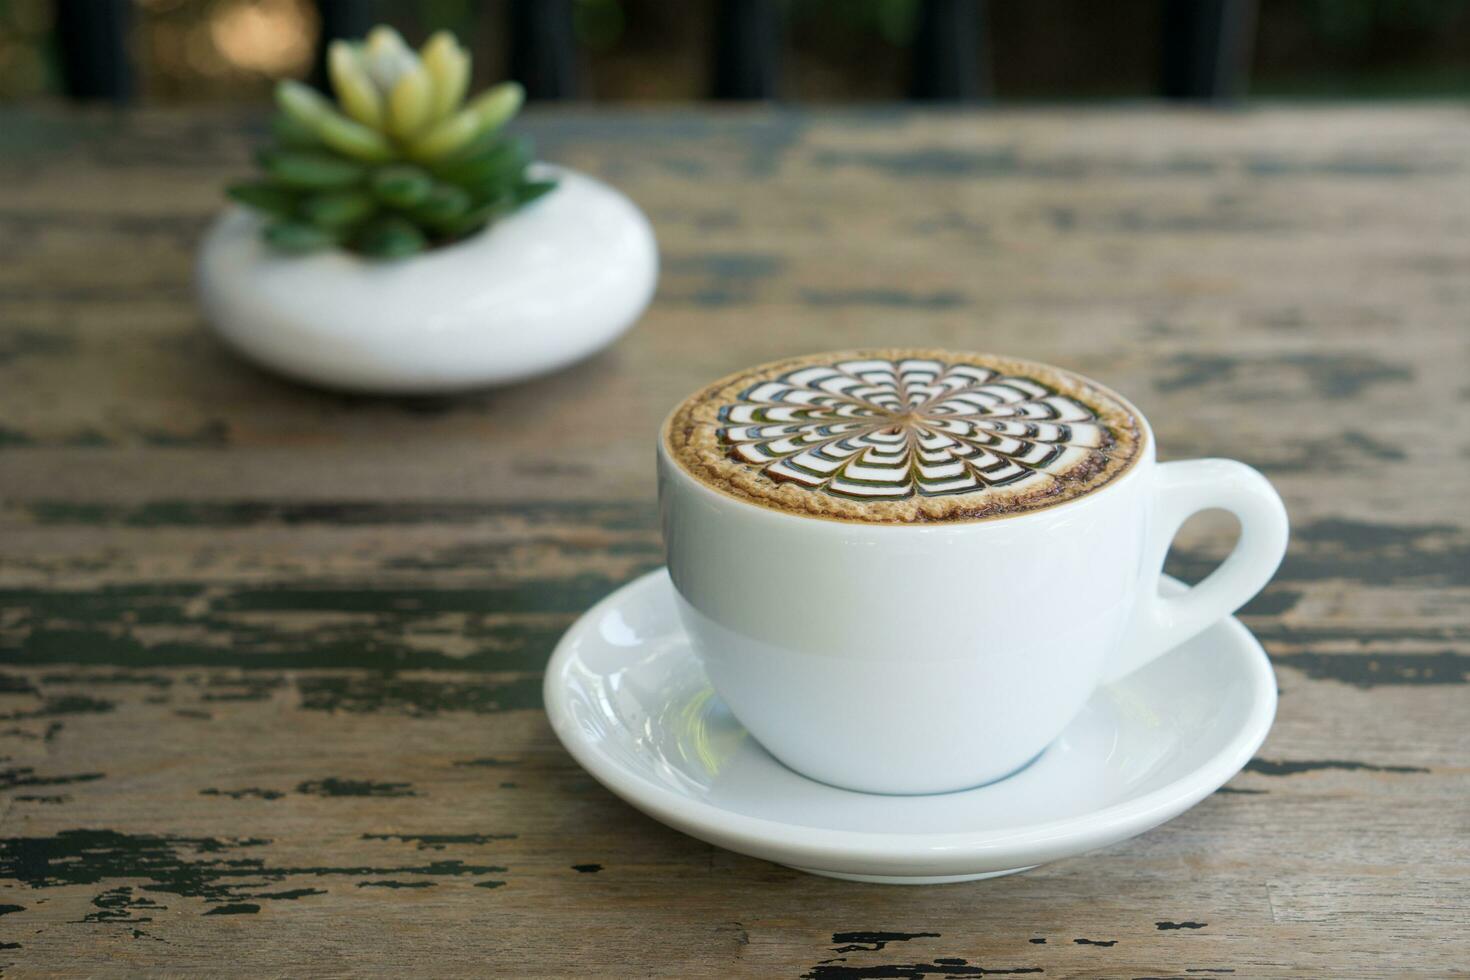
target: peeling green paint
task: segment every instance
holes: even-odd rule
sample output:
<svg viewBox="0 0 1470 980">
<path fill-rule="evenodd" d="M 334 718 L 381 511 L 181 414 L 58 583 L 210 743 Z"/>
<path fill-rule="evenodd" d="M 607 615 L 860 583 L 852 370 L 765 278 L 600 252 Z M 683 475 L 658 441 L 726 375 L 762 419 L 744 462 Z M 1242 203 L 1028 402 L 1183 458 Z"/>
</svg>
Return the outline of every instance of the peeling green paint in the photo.
<svg viewBox="0 0 1470 980">
<path fill-rule="evenodd" d="M 542 706 L 541 679 L 537 676 L 490 682 L 456 682 L 377 676 L 340 676 L 336 677 L 304 677 L 299 680 L 303 708 L 309 710 L 342 711 L 357 713 L 387 712 L 421 716 L 457 711 L 486 714 L 504 711 L 538 709 Z"/>
<path fill-rule="evenodd" d="M 395 879 L 403 876 L 456 877 L 504 873 L 505 867 L 473 864 L 450 860 L 405 866 L 273 866 L 254 853 L 272 842 L 257 838 L 182 837 L 125 833 L 109 830 L 70 830 L 48 837 L 15 837 L 0 839 L 0 875 L 34 889 L 95 884 L 124 879 L 137 891 L 199 899 L 217 908 L 255 904 L 261 901 L 288 901 L 325 893 L 324 889 L 301 887 L 272 892 L 261 890 L 261 881 L 278 882 L 292 879 L 333 877 Z M 116 895 L 98 907 L 119 907 Z"/>
<path fill-rule="evenodd" d="M 517 839 L 517 834 L 400 834 L 394 833 L 380 834 L 366 833 L 362 835 L 362 840 L 393 840 L 416 843 L 418 850 L 443 850 L 449 845 L 481 845 L 498 841 Z"/>
<path fill-rule="evenodd" d="M 521 501 L 496 503 L 475 501 L 207 501 L 161 500 L 138 504 L 120 504 L 41 500 L 9 504 L 38 524 L 56 526 L 194 527 L 309 526 L 455 525 L 511 522 L 537 529 L 593 527 L 609 532 L 651 530 L 656 526 L 656 509 L 651 501 Z"/>
<path fill-rule="evenodd" d="M 328 778 L 303 782 L 295 788 L 298 794 L 332 797 L 404 797 L 418 795 L 411 789 L 411 784 L 404 782 L 381 782 L 328 777 Z"/>
</svg>

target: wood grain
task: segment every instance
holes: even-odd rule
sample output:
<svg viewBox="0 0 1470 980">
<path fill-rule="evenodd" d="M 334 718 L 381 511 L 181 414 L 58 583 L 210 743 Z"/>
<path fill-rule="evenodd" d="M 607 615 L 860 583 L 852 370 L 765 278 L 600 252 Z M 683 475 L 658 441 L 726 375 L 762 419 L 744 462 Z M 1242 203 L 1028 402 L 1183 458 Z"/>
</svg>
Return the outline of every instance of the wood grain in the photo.
<svg viewBox="0 0 1470 980">
<path fill-rule="evenodd" d="M 104 114 L 10 111 L 0 118 L 0 942 L 0 966 L 14 975 L 221 974 L 778 977 L 1442 977 L 1470 973 L 1466 882 L 1470 869 L 1470 521 L 1464 494 L 1470 471 L 1470 111 L 1433 106 L 1195 112 L 1154 109 L 975 113 L 621 112 L 534 114 L 525 122 L 545 156 L 615 181 L 654 219 L 665 263 L 657 303 L 632 334 L 605 355 L 538 383 L 451 400 L 372 400 L 293 387 L 242 365 L 204 336 L 191 297 L 191 253 L 228 177 L 244 173 L 261 120 L 213 112 Z M 1166 456 L 1233 456 L 1266 470 L 1289 504 L 1295 537 L 1281 574 L 1244 614 L 1276 661 L 1282 694 L 1278 723 L 1258 759 L 1223 791 L 1168 825 L 1102 852 L 993 882 L 910 890 L 827 881 L 712 848 L 643 818 L 596 785 L 560 749 L 540 712 L 539 671 L 557 637 L 583 608 L 659 561 L 650 452 L 656 422 L 688 390 L 746 364 L 826 348 L 893 342 L 994 350 L 1071 366 L 1130 394 L 1151 418 Z M 1201 518 L 1185 530 L 1172 569 L 1198 576 L 1228 547 L 1230 527 Z"/>
</svg>

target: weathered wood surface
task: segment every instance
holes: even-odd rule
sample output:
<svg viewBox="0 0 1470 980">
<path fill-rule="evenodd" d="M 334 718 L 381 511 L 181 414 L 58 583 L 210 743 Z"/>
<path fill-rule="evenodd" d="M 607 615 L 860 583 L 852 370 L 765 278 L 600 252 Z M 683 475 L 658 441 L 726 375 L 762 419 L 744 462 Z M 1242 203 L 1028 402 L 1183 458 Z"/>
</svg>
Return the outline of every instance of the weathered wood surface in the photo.
<svg viewBox="0 0 1470 980">
<path fill-rule="evenodd" d="M 427 402 L 346 397 L 289 386 L 241 365 L 204 336 L 190 295 L 191 251 L 227 177 L 242 172 L 258 125 L 225 115 L 8 113 L 0 125 L 0 820 L 0 964 L 13 975 L 159 973 L 891 977 L 1451 976 L 1468 971 L 1470 478 L 1470 113 L 1456 106 L 1193 113 L 1153 111 L 831 115 L 664 112 L 543 115 L 528 120 L 545 156 L 607 176 L 648 209 L 666 260 L 656 307 L 611 352 L 554 378 L 500 392 Z M 594 600 L 660 560 L 650 463 L 653 427 L 696 384 L 748 363 L 820 348 L 898 342 L 998 350 L 1073 366 L 1131 393 L 1153 420 L 1166 456 L 1229 455 L 1265 469 L 1286 497 L 1296 530 L 1286 566 L 1244 617 L 1274 655 L 1282 692 L 1279 720 L 1259 760 L 1218 795 L 1144 837 L 1010 879 L 910 890 L 823 880 L 711 848 L 640 816 L 598 786 L 558 747 L 539 708 L 539 670 L 559 633 Z M 1179 568 L 1202 568 L 1227 542 L 1221 527 L 1201 522 L 1180 545 Z"/>
</svg>

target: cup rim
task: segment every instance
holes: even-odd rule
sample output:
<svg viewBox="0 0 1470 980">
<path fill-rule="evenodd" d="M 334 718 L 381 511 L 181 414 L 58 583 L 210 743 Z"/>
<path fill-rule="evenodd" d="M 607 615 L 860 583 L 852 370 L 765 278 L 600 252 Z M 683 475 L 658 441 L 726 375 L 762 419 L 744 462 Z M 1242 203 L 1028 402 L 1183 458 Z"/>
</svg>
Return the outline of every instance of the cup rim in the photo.
<svg viewBox="0 0 1470 980">
<path fill-rule="evenodd" d="M 799 513 L 767 505 L 704 482 L 690 472 L 670 448 L 668 440 L 672 422 L 690 396 L 685 397 L 672 407 L 659 424 L 656 445 L 658 460 L 688 484 L 723 501 L 731 502 L 775 518 L 804 522 L 804 526 L 833 525 L 847 529 L 934 530 L 981 527 L 1058 515 L 1073 505 L 1080 505 L 1097 499 L 1115 488 L 1131 484 L 1138 473 L 1149 468 L 1146 463 L 1156 457 L 1153 428 L 1147 418 L 1133 402 L 1112 388 L 1076 371 L 1056 367 L 1044 362 L 1004 356 L 1009 361 L 1033 364 L 1067 374 L 1097 389 L 1123 406 L 1138 420 L 1140 433 L 1137 452 L 1119 474 L 1102 485 L 1083 494 L 1022 511 L 948 520 L 910 521 L 869 521 L 812 513 Z"/>
</svg>

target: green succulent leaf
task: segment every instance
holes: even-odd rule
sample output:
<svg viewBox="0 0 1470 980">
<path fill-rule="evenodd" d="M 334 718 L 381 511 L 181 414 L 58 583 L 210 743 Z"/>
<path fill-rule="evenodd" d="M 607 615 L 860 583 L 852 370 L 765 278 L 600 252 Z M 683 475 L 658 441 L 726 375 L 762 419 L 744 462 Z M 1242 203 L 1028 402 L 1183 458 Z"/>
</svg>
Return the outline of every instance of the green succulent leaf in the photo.
<svg viewBox="0 0 1470 980">
<path fill-rule="evenodd" d="M 512 205 L 506 198 L 498 198 L 479 205 L 457 218 L 444 224 L 443 229 L 446 234 L 456 238 L 463 237 L 481 229 L 484 225 L 511 210 Z"/>
<path fill-rule="evenodd" d="M 293 149 L 307 149 L 320 148 L 322 144 L 314 129 L 297 118 L 281 111 L 273 116 L 271 126 L 273 135 L 280 146 Z"/>
<path fill-rule="evenodd" d="M 263 233 L 264 238 L 269 245 L 278 250 L 291 253 L 303 253 L 315 251 L 332 246 L 337 243 L 337 237 L 329 231 L 305 223 L 292 221 L 279 221 L 266 226 Z"/>
<path fill-rule="evenodd" d="M 517 207 L 523 206 L 536 200 L 553 190 L 557 187 L 557 182 L 553 180 L 526 180 L 517 185 L 513 192 L 513 196 Z"/>
<path fill-rule="evenodd" d="M 384 166 L 376 170 L 371 179 L 372 192 L 383 202 L 393 207 L 411 208 L 425 200 L 434 188 L 433 178 L 421 168 L 407 164 Z"/>
<path fill-rule="evenodd" d="M 261 164 L 276 181 L 287 187 L 309 190 L 325 190 L 345 188 L 361 182 L 367 169 L 360 163 L 323 152 L 273 149 L 264 151 L 260 157 Z"/>
<path fill-rule="evenodd" d="M 465 145 L 460 151 L 443 161 L 443 166 L 448 166 L 466 163 L 483 158 L 495 152 L 506 152 L 507 144 L 512 144 L 517 148 L 517 152 L 528 160 L 534 158 L 534 143 L 530 138 L 522 136 L 511 137 L 500 133 L 487 133 Z"/>
<path fill-rule="evenodd" d="M 369 223 L 358 235 L 355 243 L 359 251 L 376 258 L 391 259 L 402 258 L 416 254 L 427 247 L 428 241 L 418 227 L 403 217 L 388 215 L 377 218 Z"/>
<path fill-rule="evenodd" d="M 365 220 L 377 211 L 378 205 L 373 196 L 361 191 L 350 190 L 311 195 L 303 200 L 300 207 L 301 215 L 313 225 L 330 230 L 336 230 L 346 228 Z"/>
<path fill-rule="evenodd" d="M 441 228 L 453 222 L 470 210 L 472 202 L 469 194 L 461 188 L 446 184 L 435 184 L 429 194 L 413 208 L 411 213 L 413 218 L 433 228 Z"/>
<path fill-rule="evenodd" d="M 530 140 L 523 138 L 508 138 L 497 140 L 473 153 L 436 167 L 436 175 L 442 180 L 462 186 L 482 196 L 493 190 L 510 187 L 533 158 L 533 146 Z"/>
<path fill-rule="evenodd" d="M 226 188 L 226 193 L 230 198 L 255 210 L 281 217 L 292 217 L 295 213 L 297 198 L 295 194 L 269 181 L 260 180 L 233 184 Z"/>
</svg>

